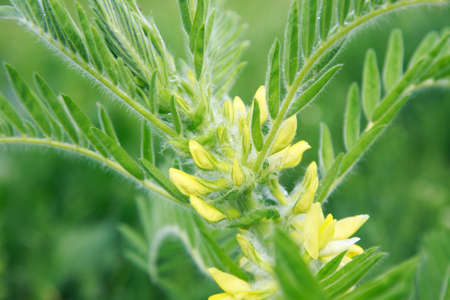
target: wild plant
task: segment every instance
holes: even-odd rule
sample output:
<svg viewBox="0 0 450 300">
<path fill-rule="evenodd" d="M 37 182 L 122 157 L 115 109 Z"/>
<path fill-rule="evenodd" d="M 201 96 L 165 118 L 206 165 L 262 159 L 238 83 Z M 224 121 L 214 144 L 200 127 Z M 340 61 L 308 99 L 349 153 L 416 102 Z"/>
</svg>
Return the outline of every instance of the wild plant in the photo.
<svg viewBox="0 0 450 300">
<path fill-rule="evenodd" d="M 331 134 L 325 122 L 320 127 L 319 161 L 310 163 L 294 189 L 289 190 L 280 183 L 280 173 L 301 164 L 303 153 L 311 148 L 307 141 L 296 139 L 298 122 L 303 112 L 338 74 L 343 65 L 333 62 L 349 38 L 367 24 L 394 11 L 416 6 L 447 5 L 446 0 L 348 0 L 330 1 L 292 0 L 283 41 L 275 40 L 269 54 L 266 79 L 248 103 L 229 93 L 245 63 L 241 62 L 241 54 L 249 44 L 242 40 L 243 25 L 234 13 L 225 10 L 219 0 L 178 0 L 185 41 L 185 58 L 174 57 L 167 47 L 153 19 L 145 17 L 134 0 L 91 0 L 88 12 L 80 2 L 75 2 L 75 13 L 69 11 L 62 0 L 11 0 L 11 5 L 0 6 L 0 17 L 15 19 L 83 74 L 131 112 L 140 126 L 140 155 L 131 155 L 119 141 L 113 122 L 104 106 L 98 103 L 98 120 L 93 123 L 70 96 L 56 93 L 38 73 L 34 75 L 35 90 L 28 86 L 12 65 L 4 65 L 21 106 L 20 110 L 0 93 L 0 143 L 41 145 L 75 153 L 109 168 L 148 192 L 148 197 L 138 199 L 138 210 L 144 230 L 143 234 L 125 225 L 120 229 L 129 243 L 129 258 L 167 288 L 169 284 L 160 281 L 156 258 L 163 240 L 171 236 L 179 238 L 200 270 L 211 277 L 222 290 L 208 299 L 399 299 L 410 293 L 409 279 L 418 260 L 412 259 L 377 277 L 358 286 L 359 281 L 386 254 L 375 248 L 363 249 L 354 235 L 370 216 L 363 214 L 336 220 L 330 212 L 324 213 L 322 205 L 364 154 L 389 125 L 414 92 L 435 85 L 449 86 L 450 64 L 449 29 L 428 34 L 405 65 L 402 32 L 396 28 L 390 35 L 383 68 L 379 70 L 375 52 L 368 49 L 365 59 L 361 86 L 355 83 L 349 87 L 343 125 L 344 149 L 335 152 Z"/>
</svg>

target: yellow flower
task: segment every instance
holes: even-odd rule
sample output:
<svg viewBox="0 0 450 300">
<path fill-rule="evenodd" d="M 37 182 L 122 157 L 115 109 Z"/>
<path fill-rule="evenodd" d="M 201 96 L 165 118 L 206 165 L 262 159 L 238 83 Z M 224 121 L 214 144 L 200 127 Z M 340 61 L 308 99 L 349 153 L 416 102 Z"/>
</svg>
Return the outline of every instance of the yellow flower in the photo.
<svg viewBox="0 0 450 300">
<path fill-rule="evenodd" d="M 363 249 L 355 244 L 360 240 L 356 237 L 350 238 L 350 236 L 358 230 L 364 223 L 368 219 L 368 215 L 363 215 L 352 217 L 337 221 L 329 214 L 325 219 L 323 213 L 322 208 L 320 203 L 314 203 L 305 215 L 297 216 L 301 220 L 292 222 L 296 230 L 290 234 L 298 243 L 301 243 L 309 256 L 314 259 L 319 259 L 326 262 L 342 252 L 347 251 L 344 262 L 348 262 L 353 257 L 362 253 Z"/>
<path fill-rule="evenodd" d="M 211 170 L 215 169 L 216 161 L 216 159 L 202 146 L 197 142 L 194 140 L 190 140 L 189 143 L 189 149 L 195 163 L 199 168 L 207 170 Z"/>
<path fill-rule="evenodd" d="M 204 195 L 212 192 L 213 190 L 202 183 L 202 180 L 196 177 L 177 169 L 171 168 L 169 170 L 169 177 L 171 181 L 178 189 L 182 193 L 187 196 L 194 195 Z"/>
<path fill-rule="evenodd" d="M 191 195 L 190 198 L 190 202 L 193 207 L 197 212 L 197 213 L 208 221 L 211 222 L 217 222 L 222 220 L 226 218 L 226 216 L 216 208 L 199 197 L 195 196 L 196 195 Z"/>
<path fill-rule="evenodd" d="M 275 290 L 272 284 L 269 284 L 269 288 L 263 289 L 253 290 L 249 283 L 235 276 L 221 271 L 215 268 L 209 268 L 208 270 L 210 274 L 216 282 L 224 292 L 219 294 L 213 295 L 208 298 L 208 300 L 260 300 L 264 299 L 273 294 Z"/>
<path fill-rule="evenodd" d="M 297 128 L 297 120 L 296 115 L 294 115 L 283 122 L 280 128 L 277 136 L 274 142 L 270 153 L 272 154 L 277 152 L 285 148 L 291 143 L 295 136 Z"/>
</svg>

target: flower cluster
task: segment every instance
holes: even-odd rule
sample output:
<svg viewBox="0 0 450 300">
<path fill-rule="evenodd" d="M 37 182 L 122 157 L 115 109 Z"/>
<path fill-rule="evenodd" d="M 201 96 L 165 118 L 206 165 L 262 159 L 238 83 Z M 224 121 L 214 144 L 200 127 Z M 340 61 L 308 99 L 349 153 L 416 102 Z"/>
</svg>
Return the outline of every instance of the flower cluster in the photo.
<svg viewBox="0 0 450 300">
<path fill-rule="evenodd" d="M 283 122 L 268 151 L 263 171 L 256 174 L 254 166 L 259 154 L 250 130 L 254 124 L 253 112 L 259 115 L 259 126 L 263 129 L 270 120 L 266 100 L 266 92 L 264 87 L 260 87 L 256 93 L 252 104 L 248 109 L 239 97 L 235 97 L 233 101 L 227 100 L 216 114 L 216 143 L 205 145 L 194 139 L 189 140 L 189 150 L 198 171 L 195 176 L 174 168 L 169 170 L 170 179 L 180 192 L 189 197 L 191 205 L 200 216 L 212 223 L 236 219 L 256 209 L 267 207 L 261 200 L 251 207 L 230 200 L 232 192 L 241 193 L 240 201 L 245 201 L 252 198 L 261 199 L 261 185 L 275 202 L 269 206 L 278 212 L 279 217 L 271 223 L 267 222 L 269 227 L 280 226 L 287 229 L 293 241 L 298 244 L 300 251 L 299 255 L 313 267 L 327 262 L 341 253 L 345 252 L 341 265 L 347 264 L 354 256 L 362 253 L 363 249 L 356 245 L 360 238 L 351 237 L 368 219 L 367 214 L 337 220 L 330 214 L 324 216 L 321 204 L 314 201 L 319 182 L 316 162 L 312 162 L 307 168 L 303 179 L 291 193 L 287 193 L 278 181 L 280 170 L 296 167 L 301 161 L 304 152 L 311 147 L 304 141 L 293 143 L 297 129 L 297 119 L 294 115 Z M 252 284 L 237 277 L 214 268 L 209 269 L 210 274 L 225 292 L 211 296 L 209 300 L 230 299 L 254 300 L 265 299 L 277 292 L 277 284 L 273 277 L 273 255 L 265 238 L 266 234 L 255 224 L 256 228 L 240 227 L 236 239 L 241 248 L 242 256 L 239 265 L 246 271 L 253 274 Z"/>
</svg>

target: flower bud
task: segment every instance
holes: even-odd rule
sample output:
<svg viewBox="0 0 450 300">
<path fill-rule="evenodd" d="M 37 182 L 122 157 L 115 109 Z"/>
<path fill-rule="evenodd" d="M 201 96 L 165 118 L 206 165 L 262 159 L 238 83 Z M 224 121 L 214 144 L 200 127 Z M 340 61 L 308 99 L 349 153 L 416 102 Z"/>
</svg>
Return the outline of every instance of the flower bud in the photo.
<svg viewBox="0 0 450 300">
<path fill-rule="evenodd" d="M 206 202 L 202 199 L 194 195 L 190 195 L 190 203 L 200 216 L 210 222 L 217 222 L 222 220 L 226 218 L 226 216 L 212 205 Z"/>
<path fill-rule="evenodd" d="M 234 117 L 233 105 L 231 101 L 230 100 L 226 100 L 224 103 L 222 108 L 222 112 L 227 121 L 232 122 Z"/>
<path fill-rule="evenodd" d="M 298 214 L 303 213 L 309 210 L 313 201 L 316 190 L 317 190 L 318 184 L 317 166 L 315 162 L 312 162 L 308 167 L 305 174 L 304 178 L 302 182 L 302 188 L 300 192 L 299 196 L 294 208 L 294 213 Z"/>
<path fill-rule="evenodd" d="M 311 148 L 311 146 L 305 141 L 300 141 L 295 144 L 289 147 L 287 150 L 282 166 L 283 169 L 288 168 L 293 168 L 297 166 L 301 161 L 303 156 L 303 153 L 307 150 Z"/>
<path fill-rule="evenodd" d="M 271 273 L 272 269 L 270 263 L 263 259 L 263 258 L 260 253 L 257 252 L 257 251 L 251 242 L 241 234 L 237 234 L 236 238 L 238 243 L 239 244 L 244 255 L 244 256 L 264 270 Z"/>
<path fill-rule="evenodd" d="M 237 96 L 234 99 L 233 103 L 234 117 L 235 120 L 239 120 L 241 116 L 246 116 L 246 107 L 241 98 Z"/>
<path fill-rule="evenodd" d="M 260 121 L 261 125 L 265 123 L 267 121 L 268 117 L 268 111 L 266 97 L 266 90 L 264 86 L 260 86 L 255 94 L 254 99 L 256 99 L 258 102 L 259 107 L 260 111 Z"/>
<path fill-rule="evenodd" d="M 235 185 L 238 186 L 242 185 L 245 179 L 245 176 L 240 165 L 239 164 L 238 160 L 235 158 L 233 163 L 232 174 L 232 178 Z"/>
<path fill-rule="evenodd" d="M 194 140 L 190 140 L 189 143 L 189 149 L 192 156 L 196 165 L 200 168 L 207 170 L 211 170 L 215 169 L 215 166 L 217 162 L 215 158 L 203 147 L 197 142 Z"/>
<path fill-rule="evenodd" d="M 220 125 L 217 129 L 217 135 L 219 142 L 221 146 L 221 149 L 227 157 L 231 158 L 234 157 L 235 153 L 230 143 L 230 142 L 227 130 L 225 127 L 221 126 Z"/>
<path fill-rule="evenodd" d="M 297 128 L 297 119 L 295 115 L 294 115 L 283 122 L 279 130 L 278 135 L 275 140 L 272 147 L 270 154 L 276 153 L 285 148 L 291 143 L 295 136 Z"/>
<path fill-rule="evenodd" d="M 354 244 L 350 246 L 346 254 L 347 257 L 352 258 L 361 254 L 364 252 L 364 249 L 361 247 L 355 244 Z"/>
<path fill-rule="evenodd" d="M 239 122 L 239 133 L 242 139 L 243 157 L 247 158 L 250 153 L 252 144 L 251 143 L 251 137 L 249 127 L 246 118 L 242 117 Z"/>
<path fill-rule="evenodd" d="M 245 291 L 251 291 L 251 287 L 249 283 L 235 276 L 221 271 L 216 268 L 209 268 L 208 271 L 212 277 L 216 282 L 225 292 L 233 294 L 233 293 L 237 293 Z"/>
<path fill-rule="evenodd" d="M 182 193 L 187 196 L 194 195 L 204 195 L 212 192 L 213 190 L 209 187 L 202 183 L 202 180 L 196 177 L 177 169 L 171 168 L 169 170 L 169 177 L 171 181 L 178 189 Z"/>
</svg>

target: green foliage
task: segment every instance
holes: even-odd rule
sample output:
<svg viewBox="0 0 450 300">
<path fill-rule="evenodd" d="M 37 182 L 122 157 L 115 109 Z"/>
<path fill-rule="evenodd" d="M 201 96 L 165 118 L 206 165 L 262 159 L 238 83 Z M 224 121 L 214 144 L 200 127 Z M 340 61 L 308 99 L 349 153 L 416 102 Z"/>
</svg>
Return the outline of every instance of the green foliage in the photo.
<svg viewBox="0 0 450 300">
<path fill-rule="evenodd" d="M 362 76 L 361 91 L 356 83 L 349 88 L 344 118 L 344 151 L 335 156 L 332 134 L 325 122 L 321 124 L 319 155 L 321 181 L 319 185 L 315 164 L 310 165 L 304 178 L 290 194 L 278 181 L 282 169 L 296 167 L 302 154 L 294 141 L 297 125 L 295 117 L 316 99 L 344 66 L 333 62 L 349 35 L 377 17 L 398 9 L 420 4 L 443 3 L 439 0 L 381 1 L 326 1 L 292 0 L 283 43 L 275 40 L 269 54 L 265 94 L 256 96 L 249 108 L 237 100 L 231 105 L 229 92 L 243 65 L 239 58 L 248 44 L 240 39 L 243 27 L 234 14 L 224 11 L 218 3 L 208 0 L 178 0 L 185 41 L 185 58 L 176 58 L 170 53 L 154 20 L 145 17 L 134 0 L 91 0 L 90 12 L 86 13 L 82 5 L 76 2 L 76 16 L 63 2 L 54 0 L 31 1 L 11 0 L 12 6 L 0 6 L 0 18 L 15 18 L 138 116 L 134 120 L 141 128 L 139 134 L 140 152 L 138 156 L 120 140 L 112 119 L 103 105 L 98 103 L 98 127 L 69 96 L 55 94 L 40 75 L 34 75 L 39 97 L 10 65 L 6 67 L 11 83 L 23 109 L 17 109 L 0 93 L 1 144 L 36 144 L 69 151 L 91 158 L 144 188 L 151 196 L 138 200 L 138 211 L 144 234 L 122 225 L 121 231 L 129 246 L 127 257 L 148 274 L 174 298 L 203 298 L 217 290 L 208 279 L 208 268 L 213 267 L 239 278 L 237 286 L 247 286 L 245 281 L 256 281 L 255 286 L 276 280 L 280 289 L 262 291 L 287 299 L 334 299 L 399 298 L 412 289 L 408 280 L 414 271 L 416 260 L 410 260 L 375 279 L 359 285 L 361 280 L 385 254 L 372 248 L 350 259 L 344 251 L 324 264 L 324 245 L 316 246 L 316 254 L 305 244 L 314 238 L 320 245 L 326 232 L 334 239 L 321 215 L 318 232 L 301 231 L 302 239 L 290 240 L 297 229 L 293 221 L 311 222 L 311 201 L 324 202 L 399 112 L 414 91 L 435 84 L 449 85 L 449 30 L 426 36 L 405 69 L 402 32 L 396 29 L 391 34 L 383 68 L 380 73 L 375 50 L 367 51 Z M 249 240 L 242 248 L 243 258 L 234 239 L 237 227 Z M 246 246 L 263 253 L 261 261 L 248 261 Z M 227 295 L 247 291 L 236 291 L 214 278 Z M 197 282 L 194 278 L 201 278 L 203 289 L 191 289 Z M 180 169 L 176 176 L 166 176 L 169 168 Z M 221 106 L 228 104 L 229 112 L 221 117 Z M 366 127 L 361 131 L 361 111 L 364 112 Z M 165 160 L 158 161 L 159 149 L 164 149 Z M 184 274 L 179 266 L 185 266 L 192 274 Z M 211 227 L 202 218 L 218 224 Z M 276 143 L 281 149 L 272 149 Z"/>
</svg>

